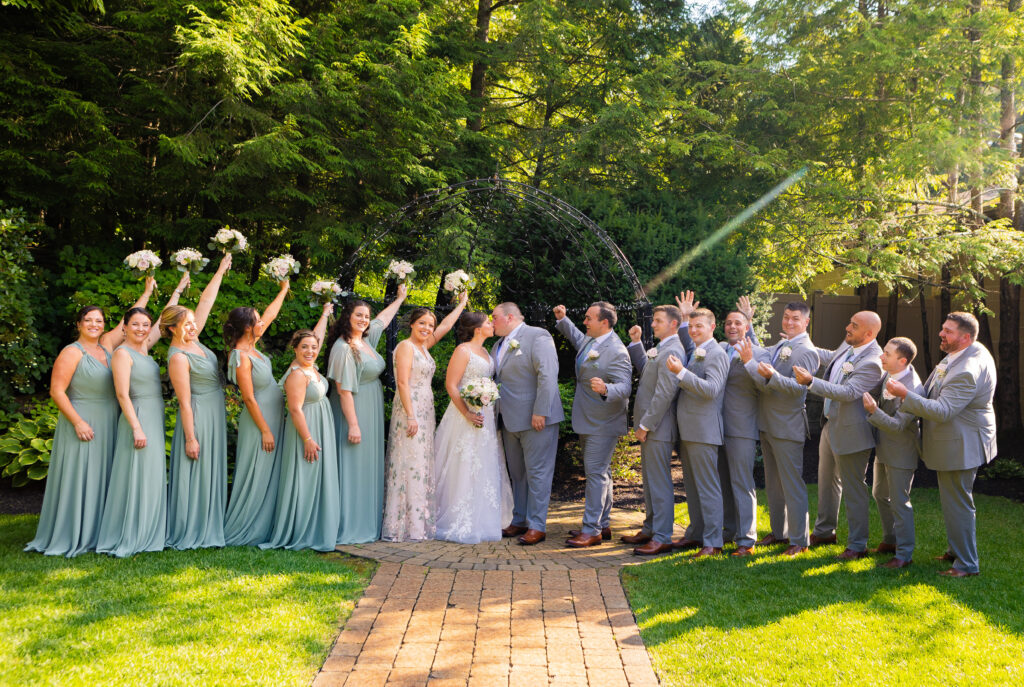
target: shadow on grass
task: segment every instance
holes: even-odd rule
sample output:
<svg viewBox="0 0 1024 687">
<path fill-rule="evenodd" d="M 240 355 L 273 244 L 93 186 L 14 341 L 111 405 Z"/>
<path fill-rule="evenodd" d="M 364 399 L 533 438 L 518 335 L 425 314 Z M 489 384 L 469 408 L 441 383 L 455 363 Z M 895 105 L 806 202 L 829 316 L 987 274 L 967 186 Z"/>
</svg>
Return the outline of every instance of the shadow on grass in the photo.
<svg viewBox="0 0 1024 687">
<path fill-rule="evenodd" d="M 262 551 L 254 547 L 144 553 L 124 560 L 91 553 L 68 559 L 21 552 L 24 545 L 33 535 L 37 516 L 3 516 L 0 532 L 0 606 L 15 610 L 0 622 L 0 664 L 0 682 L 23 676 L 32 683 L 34 664 L 70 665 L 75 671 L 92 661 L 138 662 L 126 657 L 136 653 L 166 664 L 190 652 L 200 664 L 190 677 L 210 680 L 226 662 L 226 672 L 215 683 L 246 672 L 250 661 L 289 663 L 279 677 L 287 682 L 298 672 L 313 670 L 323 661 L 340 619 L 346 618 L 375 568 L 374 563 L 334 553 Z M 188 670 L 170 676 L 170 682 L 189 683 Z"/>
<path fill-rule="evenodd" d="M 924 489 L 914 493 L 917 539 L 914 566 L 898 571 L 875 568 L 889 556 L 876 556 L 850 562 L 835 559 L 843 545 L 821 547 L 792 559 L 779 555 L 784 547 L 768 547 L 747 558 L 718 557 L 694 561 L 692 554 L 678 554 L 623 571 L 623 579 L 647 645 L 652 648 L 698 630 L 711 629 L 726 631 L 763 628 L 809 612 L 814 613 L 828 609 L 841 614 L 841 606 L 879 617 L 900 628 L 902 641 L 923 646 L 946 636 L 941 630 L 958 626 L 966 615 L 976 614 L 1000 631 L 1024 638 L 1024 586 L 1020 585 L 1024 545 L 1024 505 L 996 497 L 977 497 L 979 545 L 983 575 L 955 581 L 936 574 L 950 565 L 932 558 L 945 550 L 945 532 L 936 490 Z M 873 510 L 872 537 L 876 543 L 880 527 Z M 762 507 L 759 519 L 762 534 L 767 530 L 767 516 Z M 811 490 L 812 523 L 816 504 L 813 486 Z M 845 526 L 839 531 L 839 542 L 845 539 Z M 845 525 L 845 512 L 839 518 Z"/>
</svg>

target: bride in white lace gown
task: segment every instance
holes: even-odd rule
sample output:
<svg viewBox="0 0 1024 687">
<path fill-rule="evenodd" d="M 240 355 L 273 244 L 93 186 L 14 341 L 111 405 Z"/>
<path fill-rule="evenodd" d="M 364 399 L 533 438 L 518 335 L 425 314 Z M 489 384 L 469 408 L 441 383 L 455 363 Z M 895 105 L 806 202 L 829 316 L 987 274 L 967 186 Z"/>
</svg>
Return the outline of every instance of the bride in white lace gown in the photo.
<svg viewBox="0 0 1024 687">
<path fill-rule="evenodd" d="M 465 312 L 459 320 L 458 337 L 463 342 L 455 350 L 447 368 L 446 385 L 451 401 L 437 429 L 434 445 L 435 459 L 436 538 L 468 544 L 502 540 L 501 529 L 511 519 L 513 501 L 502 445 L 498 435 L 493 404 L 485 407 L 478 413 L 471 410 L 461 398 L 458 392 L 470 378 L 493 377 L 494 365 L 482 343 L 493 334 L 493 326 L 485 313 Z"/>
</svg>

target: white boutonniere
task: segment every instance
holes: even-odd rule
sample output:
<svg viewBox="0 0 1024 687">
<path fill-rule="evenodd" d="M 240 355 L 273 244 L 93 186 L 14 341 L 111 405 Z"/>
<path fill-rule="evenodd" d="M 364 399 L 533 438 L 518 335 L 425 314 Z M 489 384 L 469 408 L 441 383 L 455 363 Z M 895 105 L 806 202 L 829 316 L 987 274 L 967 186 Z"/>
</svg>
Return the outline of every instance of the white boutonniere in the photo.
<svg viewBox="0 0 1024 687">
<path fill-rule="evenodd" d="M 940 380 L 946 376 L 947 371 L 948 363 L 944 363 L 936 366 L 936 377 Z"/>
<path fill-rule="evenodd" d="M 702 347 L 695 349 L 694 355 L 694 359 L 698 362 L 703 361 L 706 357 L 706 350 Z"/>
<path fill-rule="evenodd" d="M 786 346 L 781 349 L 778 358 L 780 360 L 786 360 L 790 358 L 792 354 L 792 349 L 790 346 Z"/>
<path fill-rule="evenodd" d="M 842 364 L 841 369 L 844 376 L 850 375 L 854 371 L 854 366 L 851 362 L 847 361 Z"/>
<path fill-rule="evenodd" d="M 646 351 L 646 355 L 649 360 L 655 360 L 658 354 L 658 349 L 652 347 Z"/>
<path fill-rule="evenodd" d="M 893 394 L 888 391 L 888 389 L 883 389 L 882 394 L 882 398 L 885 400 L 892 400 L 896 398 Z"/>
<path fill-rule="evenodd" d="M 516 356 L 522 355 L 522 352 L 520 348 L 520 342 L 516 339 L 512 338 L 507 341 L 509 350 L 514 351 Z"/>
<path fill-rule="evenodd" d="M 592 349 L 587 353 L 586 360 L 589 361 L 594 361 L 598 359 L 600 354 L 597 350 Z"/>
</svg>

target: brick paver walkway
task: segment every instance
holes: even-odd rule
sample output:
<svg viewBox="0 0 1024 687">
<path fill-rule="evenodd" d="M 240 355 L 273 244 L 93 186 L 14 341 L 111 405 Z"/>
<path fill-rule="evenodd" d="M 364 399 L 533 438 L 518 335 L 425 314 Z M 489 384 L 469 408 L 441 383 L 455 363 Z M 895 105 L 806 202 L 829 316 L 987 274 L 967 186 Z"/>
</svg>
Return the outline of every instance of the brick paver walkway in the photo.
<svg viewBox="0 0 1024 687">
<path fill-rule="evenodd" d="M 382 561 L 354 612 L 344 625 L 313 687 L 394 685 L 539 687 L 543 685 L 571 685 L 601 687 L 639 687 L 659 684 L 617 575 L 621 566 L 640 562 L 617 537 L 637 530 L 642 519 L 642 513 L 614 510 L 612 518 L 613 540 L 585 550 L 564 547 L 567 529 L 580 526 L 582 504 L 551 504 L 547 541 L 532 547 L 521 547 L 512 540 L 468 546 L 440 542 L 400 543 L 377 542 L 370 545 L 338 547 L 345 552 Z"/>
</svg>

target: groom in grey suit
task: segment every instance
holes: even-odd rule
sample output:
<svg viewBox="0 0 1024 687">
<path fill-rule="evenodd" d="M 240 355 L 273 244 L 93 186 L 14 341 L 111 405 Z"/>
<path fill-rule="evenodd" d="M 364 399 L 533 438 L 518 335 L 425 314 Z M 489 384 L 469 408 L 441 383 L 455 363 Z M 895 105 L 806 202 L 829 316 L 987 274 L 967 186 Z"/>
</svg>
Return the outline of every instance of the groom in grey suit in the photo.
<svg viewBox="0 0 1024 687">
<path fill-rule="evenodd" d="M 882 376 L 880 356 L 882 350 L 875 340 L 882 324 L 877 314 L 868 310 L 854 313 L 846 327 L 844 343 L 835 350 L 817 348 L 819 361 L 827 366 L 822 378 L 814 377 L 815 370 L 794 366 L 794 378 L 812 393 L 824 397 L 822 434 L 819 443 L 818 484 L 818 512 L 814 528 L 808 541 L 812 545 L 835 543 L 841 499 L 845 496 L 848 527 L 848 537 L 845 549 L 838 557 L 843 560 L 859 559 L 867 555 L 869 528 L 870 496 L 866 481 L 866 471 L 875 440 L 863 406 L 863 394 L 878 392 Z"/>
<path fill-rule="evenodd" d="M 911 364 L 917 353 L 916 345 L 909 338 L 895 337 L 885 345 L 881 359 L 886 374 L 883 378 L 883 390 L 877 400 L 872 394 L 864 393 L 863 402 L 870 424 L 876 428 L 876 459 L 874 464 L 872 492 L 876 502 L 883 530 L 883 539 L 875 551 L 879 553 L 893 553 L 895 557 L 879 566 L 893 569 L 903 568 L 911 564 L 915 543 L 914 516 L 909 496 L 920 453 L 920 431 L 918 417 L 901 410 L 902 402 L 884 388 L 888 379 L 896 380 L 918 395 L 925 393 L 920 379 Z"/>
<path fill-rule="evenodd" d="M 519 536 L 519 543 L 526 545 L 536 544 L 545 538 L 546 522 L 558 440 L 558 423 L 564 419 L 557 381 L 558 367 L 557 354 L 551 334 L 544 329 L 525 324 L 520 309 L 513 303 L 502 303 L 494 308 L 492 315 L 495 332 L 501 337 L 492 348 L 491 354 L 495 361 L 495 379 L 500 385 L 500 397 L 496 408 L 513 494 L 513 516 L 511 524 L 501 531 L 504 537 Z"/>
<path fill-rule="evenodd" d="M 756 361 L 749 346 L 740 349 L 741 358 L 751 378 L 760 385 L 759 423 L 766 484 L 766 493 L 772 532 L 757 542 L 760 546 L 784 541 L 789 544 L 783 555 L 794 556 L 808 549 L 808 497 L 802 476 L 803 448 L 808 432 L 805 404 L 806 388 L 793 378 L 793 366 L 816 370 L 819 365 L 818 354 L 806 332 L 810 319 L 810 308 L 804 303 L 796 300 L 785 307 L 782 320 L 783 339 L 769 350 L 770 361 Z"/>
<path fill-rule="evenodd" d="M 575 364 L 576 384 L 572 410 L 572 428 L 580 436 L 586 479 L 585 505 L 581 530 L 571 536 L 566 542 L 569 547 L 582 548 L 600 544 L 605 533 L 610 537 L 610 515 L 612 504 L 611 458 L 619 438 L 627 433 L 627 410 L 632 388 L 632 377 L 628 353 L 613 328 L 617 320 L 616 310 L 610 303 L 599 301 L 589 307 L 584 315 L 585 336 L 567 316 L 565 306 L 555 306 L 556 329 L 566 337 L 577 352 Z"/>
<path fill-rule="evenodd" d="M 674 487 L 671 471 L 673 449 L 678 440 L 676 406 L 679 390 L 676 377 L 667 367 L 667 359 L 673 355 L 683 360 L 686 356 L 678 334 L 681 316 L 679 308 L 669 305 L 660 305 L 653 309 L 652 330 L 659 343 L 655 348 L 645 351 L 641 341 L 641 327 L 635 326 L 629 331 L 632 342 L 627 348 L 632 363 L 641 376 L 634 403 L 634 428 L 641 445 L 641 463 L 645 509 L 645 519 L 642 529 L 636 534 L 622 536 L 624 542 L 637 545 L 632 552 L 636 555 L 655 555 L 672 551 L 672 538 L 674 519 Z"/>
<path fill-rule="evenodd" d="M 949 548 L 940 558 L 953 562 L 952 568 L 939 573 L 956 578 L 977 575 L 979 570 L 972 489 L 977 469 L 992 460 L 997 453 L 995 417 L 992 402 L 996 381 L 995 364 L 989 351 L 976 341 L 979 326 L 974 314 L 954 311 L 948 315 L 939 334 L 941 350 L 947 354 L 926 381 L 924 395 L 910 391 L 903 383 L 890 379 L 886 385 L 888 391 L 903 401 L 902 410 L 922 418 L 923 458 L 926 465 L 937 472 L 940 500 L 945 521 Z"/>
</svg>

